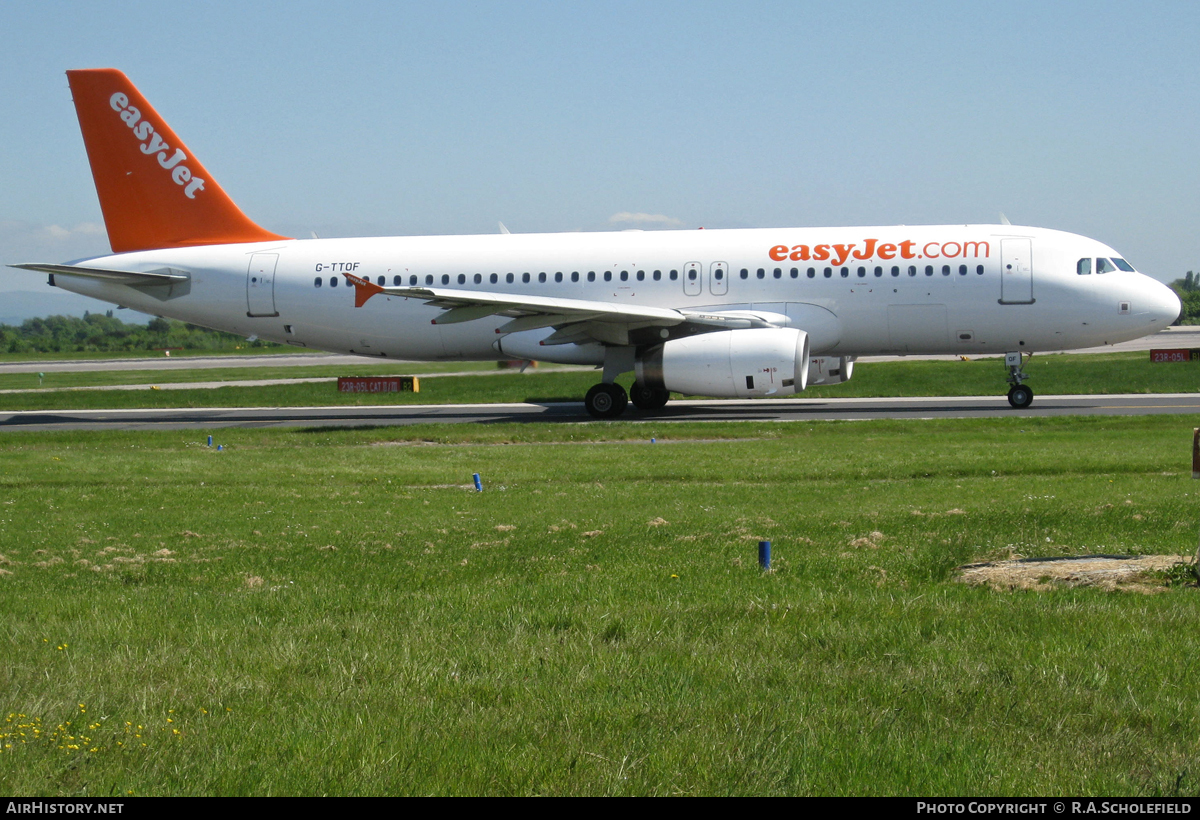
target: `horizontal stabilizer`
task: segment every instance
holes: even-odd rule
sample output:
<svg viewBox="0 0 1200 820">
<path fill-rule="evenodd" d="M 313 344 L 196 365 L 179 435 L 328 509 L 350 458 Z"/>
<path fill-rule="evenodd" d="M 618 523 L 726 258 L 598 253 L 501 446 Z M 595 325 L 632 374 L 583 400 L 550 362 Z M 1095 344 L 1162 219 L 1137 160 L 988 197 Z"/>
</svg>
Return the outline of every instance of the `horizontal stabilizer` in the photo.
<svg viewBox="0 0 1200 820">
<path fill-rule="evenodd" d="M 181 272 L 139 272 L 114 270 L 72 265 L 39 263 L 10 264 L 10 267 L 52 274 L 80 276 L 128 285 L 166 285 L 189 280 L 189 275 Z"/>
</svg>

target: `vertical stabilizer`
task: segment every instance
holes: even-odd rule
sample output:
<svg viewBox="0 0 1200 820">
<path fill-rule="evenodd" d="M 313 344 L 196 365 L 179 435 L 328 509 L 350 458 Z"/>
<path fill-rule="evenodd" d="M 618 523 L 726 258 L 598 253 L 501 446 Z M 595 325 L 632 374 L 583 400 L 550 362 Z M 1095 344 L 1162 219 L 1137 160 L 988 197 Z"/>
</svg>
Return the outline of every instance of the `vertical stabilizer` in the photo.
<svg viewBox="0 0 1200 820">
<path fill-rule="evenodd" d="M 114 69 L 69 70 L 67 74 L 112 249 L 117 252 L 202 245 L 270 241 L 286 238 L 265 230 L 246 217 L 123 73 Z"/>
</svg>

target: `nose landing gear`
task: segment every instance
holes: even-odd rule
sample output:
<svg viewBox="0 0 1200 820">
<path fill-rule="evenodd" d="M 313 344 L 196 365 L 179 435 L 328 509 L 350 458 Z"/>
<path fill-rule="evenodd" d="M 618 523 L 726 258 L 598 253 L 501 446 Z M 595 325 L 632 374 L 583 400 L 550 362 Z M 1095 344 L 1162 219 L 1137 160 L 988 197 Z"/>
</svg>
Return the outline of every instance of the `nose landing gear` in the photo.
<svg viewBox="0 0 1200 820">
<path fill-rule="evenodd" d="M 1022 352 L 1006 353 L 1006 365 L 1009 371 L 1007 380 L 1012 386 L 1008 393 L 1008 401 L 1013 408 L 1022 409 L 1029 407 L 1033 401 L 1034 393 L 1030 388 L 1022 383 L 1028 376 L 1022 369 Z"/>
</svg>

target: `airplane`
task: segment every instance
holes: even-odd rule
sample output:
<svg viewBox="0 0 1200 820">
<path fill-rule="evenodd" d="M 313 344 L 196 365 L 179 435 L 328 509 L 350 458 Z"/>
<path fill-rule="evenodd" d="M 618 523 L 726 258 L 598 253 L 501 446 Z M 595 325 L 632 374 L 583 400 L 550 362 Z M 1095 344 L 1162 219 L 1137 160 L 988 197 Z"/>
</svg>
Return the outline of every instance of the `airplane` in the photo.
<svg viewBox="0 0 1200 820">
<path fill-rule="evenodd" d="M 1060 231 L 1007 224 L 653 231 L 293 240 L 264 229 L 246 216 L 123 73 L 113 68 L 67 71 L 67 75 L 113 254 L 59 264 L 29 263 L 11 266 L 49 274 L 49 285 L 156 315 L 284 344 L 384 359 L 417 360 L 526 359 L 602 367 L 601 380 L 586 393 L 585 408 L 595 418 L 617 418 L 632 404 L 648 413 L 664 407 L 672 393 L 728 398 L 785 397 L 817 385 L 850 380 L 857 357 L 890 354 L 1005 354 L 1010 406 L 1025 409 L 1034 400 L 1022 363 L 1030 354 L 1106 345 L 1142 337 L 1167 327 L 1180 314 L 1181 302 L 1168 287 L 1139 272 L 1114 249 L 1090 238 Z M 632 370 L 635 381 L 628 392 L 615 380 Z"/>
</svg>

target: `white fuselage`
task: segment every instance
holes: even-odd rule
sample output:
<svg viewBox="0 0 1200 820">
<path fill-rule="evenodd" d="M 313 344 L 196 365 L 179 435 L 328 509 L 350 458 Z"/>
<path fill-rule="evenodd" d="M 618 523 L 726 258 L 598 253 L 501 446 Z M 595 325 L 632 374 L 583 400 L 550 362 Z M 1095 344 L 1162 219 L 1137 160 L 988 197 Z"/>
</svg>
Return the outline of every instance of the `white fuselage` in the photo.
<svg viewBox="0 0 1200 820">
<path fill-rule="evenodd" d="M 1004 225 L 720 230 L 290 240 L 127 253 L 86 260 L 88 267 L 143 272 L 174 270 L 191 276 L 186 285 L 135 287 L 56 273 L 58 287 L 150 313 L 267 340 L 332 351 L 410 360 L 510 358 L 495 330 L 510 320 L 497 315 L 449 324 L 433 323 L 444 311 L 420 300 L 379 293 L 359 309 L 343 272 L 384 284 L 523 295 L 717 312 L 746 310 L 779 316 L 808 333 L 812 355 L 939 354 L 1053 351 L 1117 343 L 1161 330 L 1177 317 L 1180 302 L 1166 286 L 1140 273 L 1125 271 L 1080 275 L 1079 259 L 1119 258 L 1117 251 L 1093 240 L 1066 232 Z M 569 344 L 540 347 L 542 360 L 602 363 L 603 355 Z M 532 344 L 552 330 L 533 331 Z"/>
</svg>

